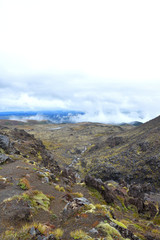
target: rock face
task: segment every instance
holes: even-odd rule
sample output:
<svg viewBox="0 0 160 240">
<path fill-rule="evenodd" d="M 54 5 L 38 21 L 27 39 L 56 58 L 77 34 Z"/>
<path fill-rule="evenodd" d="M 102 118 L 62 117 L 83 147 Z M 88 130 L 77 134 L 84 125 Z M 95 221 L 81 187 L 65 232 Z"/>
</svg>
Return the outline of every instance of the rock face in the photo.
<svg viewBox="0 0 160 240">
<path fill-rule="evenodd" d="M 81 160 L 83 157 L 83 163 L 80 170 L 88 173 L 96 178 L 100 178 L 104 181 L 112 180 L 117 181 L 125 180 L 129 184 L 136 182 L 137 183 L 150 183 L 156 187 L 160 187 L 160 178 L 159 174 L 160 170 L 160 153 L 159 155 L 160 143 L 159 133 L 160 127 L 160 117 L 157 118 L 150 121 L 137 127 L 135 127 L 128 131 L 124 130 L 117 133 L 113 130 L 112 134 L 110 134 L 105 129 L 103 134 L 96 135 L 91 144 L 85 152 L 81 157 Z M 78 170 L 78 164 L 77 167 Z"/>
<path fill-rule="evenodd" d="M 124 178 L 123 175 L 123 173 L 119 171 L 119 170 L 112 166 L 108 166 L 107 164 L 99 164 L 88 173 L 96 178 L 100 178 L 103 181 L 113 180 L 114 181 L 119 181 Z"/>
<path fill-rule="evenodd" d="M 10 162 L 13 161 L 10 157 L 4 154 L 0 154 L 0 164 L 2 164 L 6 162 Z"/>
<path fill-rule="evenodd" d="M 131 239 L 132 240 L 140 240 L 138 237 L 134 236 L 134 234 L 130 231 L 129 230 L 124 228 L 113 222 L 111 222 L 110 225 L 115 228 L 121 233 L 122 237 Z"/>
<path fill-rule="evenodd" d="M 159 209 L 157 209 L 156 204 L 150 200 L 146 201 L 145 197 L 145 193 L 149 192 L 149 190 L 152 187 L 148 184 L 140 185 L 141 184 L 135 185 L 131 185 L 128 191 L 128 193 L 123 192 L 123 188 L 119 187 L 119 184 L 114 184 L 113 187 L 109 188 L 107 183 L 103 183 L 101 179 L 97 179 L 89 175 L 85 176 L 85 181 L 86 185 L 94 188 L 100 192 L 107 204 L 108 203 L 115 203 L 119 201 L 119 196 L 121 200 L 123 199 L 124 206 L 125 204 L 126 206 L 130 204 L 136 206 L 138 213 L 147 214 L 149 219 L 154 217 L 159 213 Z"/>
<path fill-rule="evenodd" d="M 0 148 L 1 148 L 6 151 L 7 151 L 10 146 L 10 141 L 8 137 L 4 135 L 0 135 Z"/>
<path fill-rule="evenodd" d="M 55 161 L 53 156 L 50 152 L 45 149 L 44 148 L 41 154 L 42 156 L 42 164 L 46 167 L 48 167 L 49 165 L 51 172 L 55 173 L 53 172 L 60 172 L 61 169 L 60 168 L 57 162 L 58 161 Z"/>
<path fill-rule="evenodd" d="M 15 128 L 12 132 L 11 131 L 12 135 L 14 147 L 19 150 L 19 154 L 20 153 L 26 158 L 30 157 L 36 161 L 39 160 L 41 160 L 41 164 L 46 167 L 50 167 L 50 170 L 53 172 L 60 172 L 60 168 L 58 164 L 54 159 L 53 154 L 48 150 L 45 147 L 41 140 L 35 138 L 33 134 L 30 134 L 25 131 L 25 130 Z"/>
<path fill-rule="evenodd" d="M 131 184 L 129 188 L 128 195 L 135 198 L 144 198 L 145 193 L 150 192 L 153 190 L 151 184 L 147 183 L 149 184 L 145 183 L 147 184 Z"/>
<path fill-rule="evenodd" d="M 64 168 L 62 172 L 62 176 L 70 181 L 75 183 L 76 181 L 76 176 L 73 168 L 67 167 L 65 168 Z"/>
<path fill-rule="evenodd" d="M 94 188 L 100 192 L 104 198 L 104 200 L 108 203 L 113 203 L 115 199 L 114 193 L 110 191 L 107 185 L 103 183 L 101 179 L 96 179 L 93 177 L 89 175 L 88 175 L 85 177 L 85 181 L 86 185 Z"/>
</svg>

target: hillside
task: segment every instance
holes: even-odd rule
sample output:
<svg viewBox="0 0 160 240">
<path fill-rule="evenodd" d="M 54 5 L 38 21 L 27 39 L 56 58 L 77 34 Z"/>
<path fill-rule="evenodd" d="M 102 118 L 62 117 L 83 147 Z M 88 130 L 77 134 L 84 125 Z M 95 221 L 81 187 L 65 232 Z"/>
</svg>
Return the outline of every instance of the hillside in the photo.
<svg viewBox="0 0 160 240">
<path fill-rule="evenodd" d="M 160 197 L 159 191 L 160 181 L 159 177 L 160 159 L 159 151 L 160 143 L 160 138 L 159 134 L 160 126 L 160 117 L 155 119 L 137 127 L 129 125 L 117 126 L 94 123 L 62 124 L 60 125 L 53 124 L 23 123 L 22 126 L 19 122 L 7 121 L 0 121 L 0 229 L 1 239 L 11 240 L 32 239 L 46 240 L 59 239 L 65 240 L 74 239 L 99 239 L 116 240 L 131 239 L 136 240 L 141 239 L 152 240 L 156 240 L 160 239 L 160 217 L 159 213 Z"/>
<path fill-rule="evenodd" d="M 66 166 L 66 164 L 72 164 L 83 178 L 88 173 L 105 181 L 110 179 L 119 181 L 124 180 L 129 183 L 136 182 L 148 182 L 152 183 L 154 187 L 160 187 L 160 181 L 159 175 L 160 167 L 160 156 L 159 152 L 160 144 L 160 137 L 159 133 L 160 129 L 160 117 L 156 117 L 158 118 L 136 127 L 129 125 L 117 126 L 94 123 L 65 124 L 57 125 L 42 125 L 26 126 L 26 131 L 35 135 L 36 137 L 41 139 L 48 150 L 49 149 L 53 153 L 60 166 Z"/>
</svg>

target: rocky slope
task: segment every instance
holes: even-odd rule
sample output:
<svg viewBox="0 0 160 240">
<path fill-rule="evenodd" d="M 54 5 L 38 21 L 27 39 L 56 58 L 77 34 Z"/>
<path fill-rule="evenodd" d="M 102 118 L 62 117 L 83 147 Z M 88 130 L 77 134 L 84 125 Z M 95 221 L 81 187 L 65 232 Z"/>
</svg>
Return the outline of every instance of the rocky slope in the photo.
<svg viewBox="0 0 160 240">
<path fill-rule="evenodd" d="M 117 181 L 124 180 L 129 183 L 136 182 L 136 183 L 149 182 L 156 188 L 160 186 L 160 179 L 159 175 L 160 167 L 160 155 L 159 151 L 160 145 L 160 116 L 155 119 L 137 127 L 135 127 L 130 125 L 116 126 L 94 123 L 65 124 L 57 125 L 35 125 L 31 127 L 26 127 L 26 131 L 35 134 L 36 137 L 42 140 L 47 149 L 51 150 L 61 167 L 70 164 L 76 168 L 80 175 L 84 177 L 88 173 L 98 178 L 100 178 L 104 181 L 112 179 Z"/>
<path fill-rule="evenodd" d="M 160 117 L 137 127 L 128 125 L 122 126 L 116 126 L 94 123 L 64 124 L 60 125 L 31 123 L 22 125 L 16 122 L 0 122 L 0 193 L 0 239 L 21 239 L 37 239 L 42 240 L 62 239 L 66 240 L 73 239 L 103 239 L 111 240 L 136 239 L 156 240 L 160 239 L 160 220 L 159 207 L 160 203 L 159 184 L 159 149 L 160 139 L 159 135 L 160 123 Z"/>
</svg>

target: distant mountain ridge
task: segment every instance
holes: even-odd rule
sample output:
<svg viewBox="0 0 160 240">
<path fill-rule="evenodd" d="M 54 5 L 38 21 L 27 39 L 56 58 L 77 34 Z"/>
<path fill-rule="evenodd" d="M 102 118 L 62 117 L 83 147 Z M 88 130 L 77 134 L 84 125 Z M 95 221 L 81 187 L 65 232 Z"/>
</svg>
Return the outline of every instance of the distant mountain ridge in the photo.
<svg viewBox="0 0 160 240">
<path fill-rule="evenodd" d="M 29 120 L 44 121 L 55 123 L 74 123 L 73 117 L 75 117 L 80 114 L 83 115 L 84 113 L 80 111 L 68 111 L 57 110 L 55 111 L 18 111 L 4 112 L 0 112 L 0 119 L 14 120 L 19 121 L 23 121 L 25 122 Z"/>
</svg>

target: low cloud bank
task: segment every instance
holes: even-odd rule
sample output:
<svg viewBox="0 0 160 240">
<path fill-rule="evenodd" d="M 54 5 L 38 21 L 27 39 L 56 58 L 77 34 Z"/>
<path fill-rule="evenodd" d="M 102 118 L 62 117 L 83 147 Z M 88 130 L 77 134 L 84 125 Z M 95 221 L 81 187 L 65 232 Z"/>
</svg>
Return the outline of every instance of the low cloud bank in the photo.
<svg viewBox="0 0 160 240">
<path fill-rule="evenodd" d="M 96 122 L 108 124 L 114 124 L 129 123 L 137 121 L 141 122 L 145 122 L 157 116 L 157 115 L 153 116 L 149 116 L 148 114 L 140 112 L 132 112 L 114 111 L 106 112 L 102 111 L 88 112 L 84 113 L 80 112 L 68 111 L 62 111 L 56 112 L 58 111 L 54 111 L 50 112 L 45 112 L 32 114 L 30 116 L 28 112 L 23 115 L 17 112 L 15 115 L 8 116 L 7 118 L 11 120 L 15 120 L 19 121 L 26 122 L 30 120 L 43 121 L 47 121 L 58 124 L 64 123 L 68 123 L 89 122 Z"/>
<path fill-rule="evenodd" d="M 83 114 L 79 114 L 75 116 L 70 117 L 71 122 L 76 122 L 74 123 L 83 122 L 94 122 L 114 124 L 129 123 L 136 121 L 143 122 L 145 122 L 151 119 L 149 116 L 145 115 L 144 114 L 144 117 L 142 113 L 133 112 L 127 113 L 117 112 L 113 112 L 107 113 L 100 111 L 101 112 L 97 112 L 89 113 L 89 112 L 82 115 Z"/>
<path fill-rule="evenodd" d="M 43 121 L 50 120 L 46 117 L 48 116 L 44 116 L 40 114 L 35 114 L 37 115 L 27 116 L 18 116 L 14 115 L 9 117 L 9 120 L 14 120 L 19 121 L 26 122 L 30 120 L 41 121 Z"/>
</svg>

